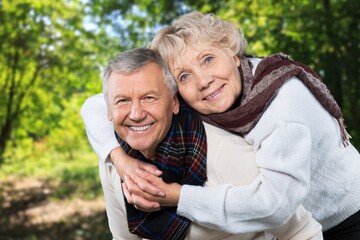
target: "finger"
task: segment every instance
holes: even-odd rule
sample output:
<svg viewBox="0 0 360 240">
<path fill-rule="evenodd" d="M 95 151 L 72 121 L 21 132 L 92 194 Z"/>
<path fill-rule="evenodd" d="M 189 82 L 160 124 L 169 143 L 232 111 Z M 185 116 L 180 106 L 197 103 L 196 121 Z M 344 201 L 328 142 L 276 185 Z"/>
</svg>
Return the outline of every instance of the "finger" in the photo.
<svg viewBox="0 0 360 240">
<path fill-rule="evenodd" d="M 140 169 L 148 172 L 156 176 L 160 176 L 164 173 L 162 171 L 157 168 L 154 164 L 151 164 L 143 162 L 139 162 L 139 165 Z"/>
<path fill-rule="evenodd" d="M 142 198 L 145 194 L 133 180 L 130 176 L 126 175 L 124 175 L 124 184 L 125 184 L 128 191 L 130 195 L 135 195 L 142 196 Z"/>
<path fill-rule="evenodd" d="M 151 202 L 139 196 L 135 195 L 133 195 L 134 204 L 135 208 L 136 208 L 142 211 L 147 212 L 152 212 L 160 210 L 160 204 L 156 202 Z"/>
<path fill-rule="evenodd" d="M 127 200 L 129 204 L 134 204 L 134 201 L 132 196 L 129 192 L 126 186 L 126 184 L 122 183 L 122 184 L 124 195 Z"/>
<path fill-rule="evenodd" d="M 124 175 L 125 179 L 124 183 L 126 186 L 126 188 L 129 193 L 130 196 L 131 194 L 132 201 L 134 201 L 134 197 L 132 196 L 136 195 L 148 201 L 153 202 L 158 201 L 155 199 L 159 197 L 147 193 L 141 190 L 133 180 L 132 178 L 127 175 Z"/>
<path fill-rule="evenodd" d="M 152 183 L 145 180 L 139 177 L 135 177 L 134 180 L 134 181 L 141 190 L 146 193 L 151 195 L 156 196 L 165 197 L 165 192 L 160 188 L 152 184 Z"/>
<path fill-rule="evenodd" d="M 153 185 L 158 187 L 159 183 L 163 181 L 162 180 L 160 177 L 155 176 L 152 174 L 148 172 L 144 171 L 140 169 L 136 169 L 136 175 L 141 178 L 153 184 Z"/>
</svg>

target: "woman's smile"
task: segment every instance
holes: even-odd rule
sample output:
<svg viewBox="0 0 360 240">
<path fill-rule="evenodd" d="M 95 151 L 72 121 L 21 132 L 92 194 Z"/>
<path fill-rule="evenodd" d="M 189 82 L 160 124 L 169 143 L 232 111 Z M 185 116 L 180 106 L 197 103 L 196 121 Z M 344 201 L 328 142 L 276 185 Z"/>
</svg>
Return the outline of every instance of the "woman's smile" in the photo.
<svg viewBox="0 0 360 240">
<path fill-rule="evenodd" d="M 211 94 L 204 98 L 204 100 L 209 101 L 213 100 L 221 93 L 224 86 L 223 84 L 222 86 L 215 91 L 211 93 Z"/>
</svg>

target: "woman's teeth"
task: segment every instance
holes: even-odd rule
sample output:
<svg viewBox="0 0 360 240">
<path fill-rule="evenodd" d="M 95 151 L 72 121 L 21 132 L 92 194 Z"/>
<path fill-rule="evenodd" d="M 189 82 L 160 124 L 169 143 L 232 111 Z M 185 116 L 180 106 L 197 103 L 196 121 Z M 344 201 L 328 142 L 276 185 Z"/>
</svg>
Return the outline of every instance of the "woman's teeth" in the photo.
<svg viewBox="0 0 360 240">
<path fill-rule="evenodd" d="M 219 89 L 212 94 L 205 98 L 205 100 L 208 100 L 213 98 L 219 93 L 221 89 Z"/>
</svg>

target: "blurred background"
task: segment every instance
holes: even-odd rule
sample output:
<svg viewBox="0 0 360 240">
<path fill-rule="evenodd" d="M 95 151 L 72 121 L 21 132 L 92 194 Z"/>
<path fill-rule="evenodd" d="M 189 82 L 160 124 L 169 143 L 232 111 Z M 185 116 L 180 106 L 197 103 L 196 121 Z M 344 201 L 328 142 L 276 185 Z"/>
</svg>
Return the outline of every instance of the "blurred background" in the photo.
<svg viewBox="0 0 360 240">
<path fill-rule="evenodd" d="M 315 69 L 327 85 L 343 110 L 346 123 L 354 145 L 360 150 L 360 21 L 360 0 L 234 0 L 223 1 L 209 0 L 140 1 L 90 0 L 59 0 L 55 1 L 37 0 L 0 0 L 0 239 L 110 239 L 97 169 L 97 159 L 88 142 L 79 110 L 86 98 L 101 91 L 100 69 L 119 52 L 136 47 L 144 47 L 159 29 L 185 13 L 195 10 L 205 13 L 212 12 L 223 18 L 239 22 L 249 43 L 248 53 L 260 56 L 278 52 L 283 52 Z"/>
</svg>

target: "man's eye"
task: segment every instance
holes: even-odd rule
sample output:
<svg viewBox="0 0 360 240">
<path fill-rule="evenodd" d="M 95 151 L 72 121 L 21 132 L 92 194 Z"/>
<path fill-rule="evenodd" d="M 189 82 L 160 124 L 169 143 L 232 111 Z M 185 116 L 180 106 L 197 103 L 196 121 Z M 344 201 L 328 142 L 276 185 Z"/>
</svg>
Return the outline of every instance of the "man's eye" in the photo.
<svg viewBox="0 0 360 240">
<path fill-rule="evenodd" d="M 155 99 L 155 97 L 153 96 L 145 96 L 143 99 L 147 102 L 153 102 Z"/>
<path fill-rule="evenodd" d="M 118 99 L 116 102 L 116 104 L 123 104 L 129 102 L 129 100 L 127 99 Z"/>
</svg>

